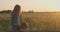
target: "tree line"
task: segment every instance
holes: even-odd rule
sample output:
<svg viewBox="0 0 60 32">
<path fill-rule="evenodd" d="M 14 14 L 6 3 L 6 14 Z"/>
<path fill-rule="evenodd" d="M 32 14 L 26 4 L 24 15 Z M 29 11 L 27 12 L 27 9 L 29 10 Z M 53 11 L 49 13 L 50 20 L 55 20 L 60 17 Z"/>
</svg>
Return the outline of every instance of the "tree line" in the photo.
<svg viewBox="0 0 60 32">
<path fill-rule="evenodd" d="M 11 10 L 3 10 L 1 11 L 0 12 L 1 13 L 11 13 Z"/>
<path fill-rule="evenodd" d="M 1 12 L 0 10 L 0 14 L 3 13 L 11 13 L 13 11 L 11 10 L 2 10 Z M 28 13 L 31 13 L 35 11 L 32 10 L 29 10 Z M 23 13 L 27 13 L 26 11 L 24 11 L 26 12 L 22 11 Z"/>
</svg>

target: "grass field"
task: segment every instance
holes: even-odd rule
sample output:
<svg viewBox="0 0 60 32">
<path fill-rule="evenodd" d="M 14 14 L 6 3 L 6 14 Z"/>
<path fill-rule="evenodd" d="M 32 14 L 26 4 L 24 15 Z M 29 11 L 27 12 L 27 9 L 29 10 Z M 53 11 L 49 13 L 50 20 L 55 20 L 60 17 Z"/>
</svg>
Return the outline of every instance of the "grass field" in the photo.
<svg viewBox="0 0 60 32">
<path fill-rule="evenodd" d="M 23 16 L 22 14 L 23 21 L 27 22 L 27 24 L 28 22 L 30 26 L 29 27 L 33 30 L 39 29 L 42 30 L 46 30 L 44 29 L 49 30 L 60 30 L 60 13 L 58 12 L 39 12 L 41 13 L 35 12 L 37 13 L 23 13 Z"/>
<path fill-rule="evenodd" d="M 34 12 L 32 13 L 22 13 L 22 21 L 28 23 L 29 25 L 29 29 L 34 30 L 60 30 L 60 12 Z M 0 30 L 11 30 L 11 18 L 10 14 L 0 14 Z"/>
</svg>

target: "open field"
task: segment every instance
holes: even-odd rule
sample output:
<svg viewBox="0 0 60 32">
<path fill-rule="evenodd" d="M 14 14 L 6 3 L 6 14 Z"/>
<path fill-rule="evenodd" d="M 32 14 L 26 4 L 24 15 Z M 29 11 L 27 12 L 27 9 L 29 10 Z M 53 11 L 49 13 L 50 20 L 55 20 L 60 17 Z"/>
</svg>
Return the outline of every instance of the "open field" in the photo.
<svg viewBox="0 0 60 32">
<path fill-rule="evenodd" d="M 60 13 L 58 12 L 43 12 L 39 13 L 23 13 L 22 17 L 23 15 L 23 21 L 24 21 L 28 22 L 30 26 L 28 26 L 32 28 L 30 29 L 35 29 L 46 30 L 44 29 L 51 30 L 60 30 Z"/>
<path fill-rule="evenodd" d="M 34 12 L 32 13 L 22 13 L 22 21 L 28 23 L 29 25 L 29 29 L 34 30 L 60 30 L 60 12 Z M 11 18 L 10 14 L 0 14 L 0 30 L 11 30 Z"/>
</svg>

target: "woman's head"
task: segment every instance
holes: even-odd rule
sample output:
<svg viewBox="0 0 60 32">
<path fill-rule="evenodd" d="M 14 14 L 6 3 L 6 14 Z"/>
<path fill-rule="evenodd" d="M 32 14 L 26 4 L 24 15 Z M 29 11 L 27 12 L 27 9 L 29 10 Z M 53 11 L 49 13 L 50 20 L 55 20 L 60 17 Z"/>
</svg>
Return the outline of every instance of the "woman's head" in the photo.
<svg viewBox="0 0 60 32">
<path fill-rule="evenodd" d="M 20 10 L 20 6 L 18 5 L 15 6 L 13 11 L 17 11 L 16 12 Z"/>
<path fill-rule="evenodd" d="M 18 5 L 15 5 L 14 9 L 13 10 L 12 15 L 16 16 L 20 13 L 21 9 L 22 8 Z"/>
</svg>

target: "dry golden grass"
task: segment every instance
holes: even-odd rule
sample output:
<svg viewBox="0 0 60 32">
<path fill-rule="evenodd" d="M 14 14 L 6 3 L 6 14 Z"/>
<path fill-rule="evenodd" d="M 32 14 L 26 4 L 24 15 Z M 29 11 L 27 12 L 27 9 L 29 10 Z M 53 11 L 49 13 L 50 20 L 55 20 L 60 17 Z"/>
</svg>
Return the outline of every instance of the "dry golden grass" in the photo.
<svg viewBox="0 0 60 32">
<path fill-rule="evenodd" d="M 29 28 L 33 30 L 38 30 L 36 29 L 43 30 L 60 30 L 60 12 L 35 12 L 31 13 L 22 13 L 22 21 L 28 23 L 29 24 Z M 0 18 L 1 16 L 0 20 L 1 22 L 1 19 L 5 21 L 5 20 L 9 21 L 9 18 L 11 21 L 10 16 L 11 18 L 10 14 L 0 14 Z M 10 21 L 10 23 L 11 23 L 11 22 Z M 10 29 L 10 28 L 9 27 L 9 29 Z"/>
<path fill-rule="evenodd" d="M 54 30 L 60 30 L 60 12 L 36 12 L 34 13 L 23 13 L 22 16 L 22 20 L 29 23 L 30 27 L 30 28 L 34 30 L 35 29 L 40 29 L 45 30 L 43 29 Z"/>
</svg>

